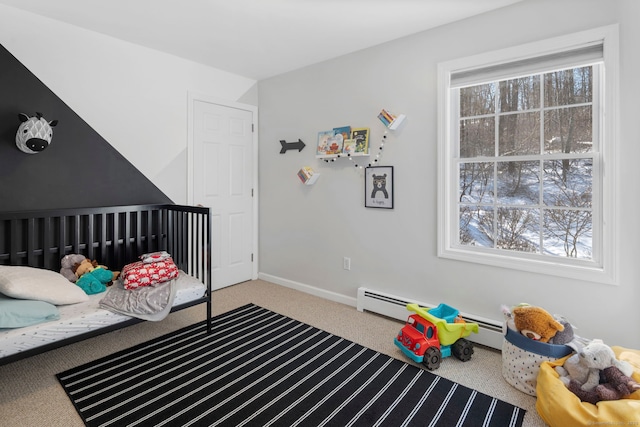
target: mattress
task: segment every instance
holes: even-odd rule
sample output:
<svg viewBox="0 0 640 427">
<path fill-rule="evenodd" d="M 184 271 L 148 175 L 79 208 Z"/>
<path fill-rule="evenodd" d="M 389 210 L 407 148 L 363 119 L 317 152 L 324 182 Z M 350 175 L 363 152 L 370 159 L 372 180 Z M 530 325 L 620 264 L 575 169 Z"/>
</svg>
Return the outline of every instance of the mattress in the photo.
<svg viewBox="0 0 640 427">
<path fill-rule="evenodd" d="M 129 320 L 131 317 L 99 308 L 99 303 L 105 293 L 89 295 L 89 300 L 81 303 L 58 306 L 60 319 L 26 327 L 11 329 L 0 329 L 0 359 L 21 352 L 113 325 Z M 206 287 L 195 279 L 189 281 L 176 281 L 176 292 L 173 306 L 181 305 L 205 296 Z"/>
</svg>

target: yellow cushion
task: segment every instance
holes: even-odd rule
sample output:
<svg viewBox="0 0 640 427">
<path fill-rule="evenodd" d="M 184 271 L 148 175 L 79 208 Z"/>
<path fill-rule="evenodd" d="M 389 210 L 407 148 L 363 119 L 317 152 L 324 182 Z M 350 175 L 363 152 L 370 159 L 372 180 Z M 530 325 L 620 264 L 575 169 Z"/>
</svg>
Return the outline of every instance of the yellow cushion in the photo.
<svg viewBox="0 0 640 427">
<path fill-rule="evenodd" d="M 595 405 L 583 402 L 562 383 L 554 369 L 555 365 L 560 367 L 569 356 L 554 361 L 542 363 L 537 380 L 537 397 L 536 408 L 540 416 L 549 426 L 554 427 L 598 425 L 640 425 L 640 390 L 636 391 L 627 398 L 613 401 L 601 401 Z M 621 347 L 613 346 L 614 353 L 619 360 L 625 360 L 633 366 L 634 370 L 631 378 L 640 383 L 640 350 L 634 350 Z"/>
</svg>

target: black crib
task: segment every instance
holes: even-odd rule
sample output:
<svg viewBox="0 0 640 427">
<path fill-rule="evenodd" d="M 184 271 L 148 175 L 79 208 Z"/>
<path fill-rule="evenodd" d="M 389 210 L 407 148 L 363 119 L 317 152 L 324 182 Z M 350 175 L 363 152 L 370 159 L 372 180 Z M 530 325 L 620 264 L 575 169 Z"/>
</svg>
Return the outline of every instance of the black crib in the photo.
<svg viewBox="0 0 640 427">
<path fill-rule="evenodd" d="M 206 286 L 206 293 L 202 298 L 174 307 L 174 311 L 205 303 L 207 308 L 207 323 L 210 331 L 212 319 L 211 294 L 211 250 L 210 208 L 175 205 L 164 205 L 142 205 L 0 213 L 0 265 L 28 266 L 59 271 L 61 259 L 68 254 L 81 254 L 90 259 L 94 259 L 113 270 L 121 270 L 124 265 L 138 260 L 138 256 L 144 253 L 164 250 L 170 253 L 175 263 L 180 269 L 202 281 Z M 131 320 L 39 347 L 0 359 L 0 365 L 4 364 L 138 323 L 143 320 L 132 318 Z"/>
</svg>

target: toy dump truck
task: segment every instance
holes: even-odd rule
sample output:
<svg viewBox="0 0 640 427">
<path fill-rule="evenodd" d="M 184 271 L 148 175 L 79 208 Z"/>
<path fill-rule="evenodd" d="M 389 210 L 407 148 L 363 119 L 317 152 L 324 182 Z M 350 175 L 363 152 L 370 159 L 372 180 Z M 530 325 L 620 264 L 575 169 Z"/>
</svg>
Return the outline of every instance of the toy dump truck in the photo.
<svg viewBox="0 0 640 427">
<path fill-rule="evenodd" d="M 445 304 L 441 304 L 434 308 L 428 309 L 415 304 L 408 304 L 406 309 L 415 313 L 409 316 L 405 325 L 394 340 L 395 344 L 400 348 L 405 355 L 417 363 L 422 363 L 428 370 L 436 370 L 440 365 L 441 359 L 452 354 L 462 361 L 469 361 L 474 351 L 472 343 L 464 338 L 468 336 L 473 332 L 478 333 L 479 324 L 464 321 L 459 315 L 459 310 Z"/>
</svg>

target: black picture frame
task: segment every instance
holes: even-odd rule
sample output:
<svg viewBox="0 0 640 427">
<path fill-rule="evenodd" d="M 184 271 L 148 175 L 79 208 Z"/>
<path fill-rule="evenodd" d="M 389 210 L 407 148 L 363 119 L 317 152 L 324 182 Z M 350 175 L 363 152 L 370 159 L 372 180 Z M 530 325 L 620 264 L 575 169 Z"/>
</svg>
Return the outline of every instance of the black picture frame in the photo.
<svg viewBox="0 0 640 427">
<path fill-rule="evenodd" d="M 394 185 L 393 166 L 370 166 L 365 168 L 365 207 L 372 208 L 393 209 L 394 205 Z"/>
</svg>

